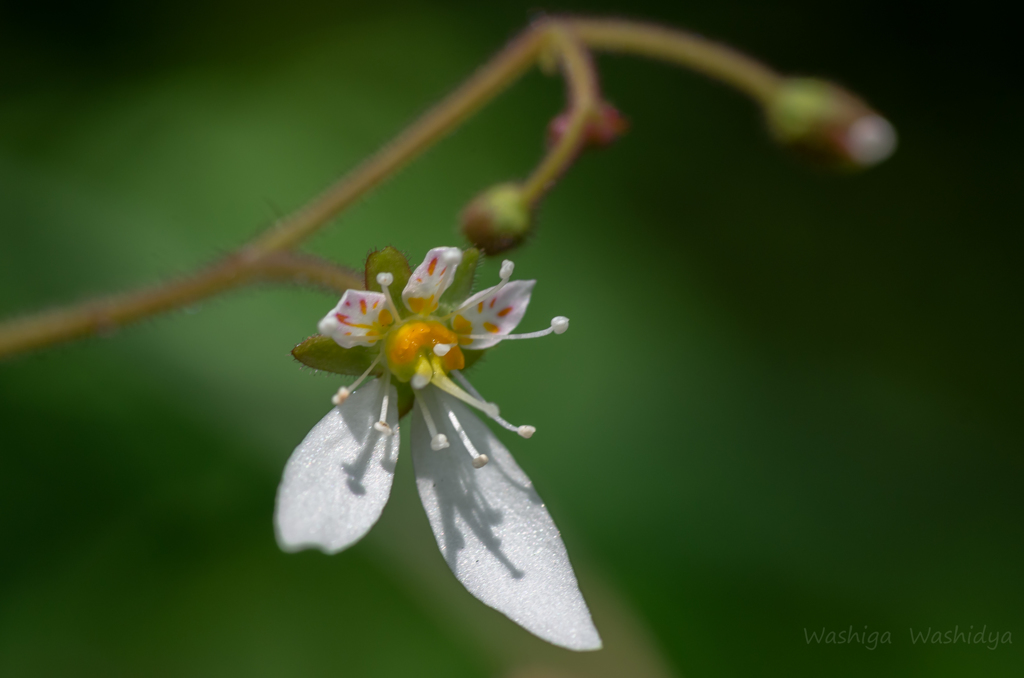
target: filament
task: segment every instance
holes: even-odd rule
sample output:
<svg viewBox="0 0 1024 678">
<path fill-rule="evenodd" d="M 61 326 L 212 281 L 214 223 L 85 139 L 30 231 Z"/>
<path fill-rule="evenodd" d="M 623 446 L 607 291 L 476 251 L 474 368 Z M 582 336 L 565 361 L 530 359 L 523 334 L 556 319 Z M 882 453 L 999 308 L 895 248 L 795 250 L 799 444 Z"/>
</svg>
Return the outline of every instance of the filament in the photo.
<svg viewBox="0 0 1024 678">
<path fill-rule="evenodd" d="M 497 405 L 483 401 L 469 394 L 449 379 L 442 370 L 436 368 L 431 382 L 438 388 L 461 400 L 467 404 L 483 412 L 492 418 L 498 416 L 499 411 Z"/>
<path fill-rule="evenodd" d="M 550 328 L 534 332 L 519 334 L 513 334 L 459 335 L 471 340 L 489 340 L 496 339 L 500 341 L 512 339 L 529 339 L 542 337 L 551 334 L 562 334 L 568 329 L 569 319 L 563 316 L 558 316 L 552 319 Z"/>
<path fill-rule="evenodd" d="M 389 396 L 390 380 L 391 374 L 389 370 L 385 370 L 383 377 L 380 379 L 382 386 L 382 391 L 383 395 L 380 415 L 379 419 L 373 426 L 376 430 L 386 435 L 390 435 L 392 431 L 386 420 L 389 402 Z"/>
<path fill-rule="evenodd" d="M 389 288 L 393 281 L 393 274 L 387 272 L 377 273 L 376 280 L 381 287 L 382 292 L 385 296 L 387 306 L 393 317 L 395 322 L 398 322 L 400 318 L 397 308 L 391 296 Z"/>
<path fill-rule="evenodd" d="M 506 430 L 516 433 L 524 438 L 530 438 L 536 431 L 535 427 L 528 425 L 515 426 L 495 413 L 495 416 L 487 415 Z M 483 401 L 483 398 L 460 371 L 454 370 L 451 373 L 463 388 L 479 400 Z"/>
<path fill-rule="evenodd" d="M 341 387 L 338 391 L 332 398 L 332 403 L 337 406 L 342 404 L 351 394 L 366 378 L 381 359 L 381 353 L 376 356 L 364 373 L 354 382 L 350 385 Z"/>
<path fill-rule="evenodd" d="M 431 449 L 437 451 L 449 447 L 449 443 L 446 435 L 438 433 L 436 425 L 427 405 L 423 402 L 421 398 L 416 398 L 414 403 L 418 406 L 423 417 L 431 437 Z"/>
<path fill-rule="evenodd" d="M 484 294 L 480 295 L 473 295 L 453 311 L 440 319 L 446 320 L 456 315 L 476 302 L 471 300 L 477 297 L 482 296 L 486 297 L 497 293 L 509 282 L 514 270 L 514 263 L 509 260 L 504 260 L 499 271 L 500 282 Z"/>
<path fill-rule="evenodd" d="M 471 457 L 473 466 L 478 469 L 489 463 L 488 455 L 479 453 L 473 445 L 468 435 L 463 428 L 460 422 L 452 410 L 448 410 L 448 417 L 464 446 Z"/>
</svg>

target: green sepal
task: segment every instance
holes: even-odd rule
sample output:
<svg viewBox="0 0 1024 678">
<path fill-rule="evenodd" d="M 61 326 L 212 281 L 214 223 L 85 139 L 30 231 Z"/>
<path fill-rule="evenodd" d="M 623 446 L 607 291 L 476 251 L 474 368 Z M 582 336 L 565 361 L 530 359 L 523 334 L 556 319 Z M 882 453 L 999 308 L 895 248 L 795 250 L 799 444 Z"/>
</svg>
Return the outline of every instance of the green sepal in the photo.
<svg viewBox="0 0 1024 678">
<path fill-rule="evenodd" d="M 359 346 L 346 350 L 328 337 L 320 335 L 313 335 L 292 350 L 292 355 L 303 364 L 318 370 L 352 376 L 359 376 L 363 374 L 378 354 L 380 348 Z M 398 396 L 397 406 L 400 418 L 405 416 L 414 406 L 414 393 L 409 384 L 392 379 L 392 383 L 396 388 Z M 383 372 L 383 367 L 378 365 L 372 374 L 379 377 Z M 467 364 L 471 359 L 467 355 Z M 474 363 L 479 356 L 472 359 Z"/>
<path fill-rule="evenodd" d="M 392 379 L 392 385 L 396 387 L 398 398 L 397 405 L 399 418 L 403 417 L 411 411 L 414 405 L 415 397 L 414 392 L 409 383 L 400 382 Z"/>
<path fill-rule="evenodd" d="M 380 250 L 372 252 L 368 255 L 365 266 L 365 290 L 379 292 L 383 290 L 376 280 L 378 273 L 386 272 L 393 274 L 393 282 L 388 288 L 399 312 L 405 316 L 411 315 L 401 302 L 401 295 L 411 276 L 412 270 L 406 257 L 394 247 L 388 246 Z"/>
<path fill-rule="evenodd" d="M 340 374 L 355 376 L 363 374 L 380 352 L 380 347 L 356 346 L 350 349 L 346 349 L 337 344 L 333 339 L 320 335 L 313 335 L 295 347 L 292 351 L 292 355 L 300 362 L 315 369 Z M 382 374 L 383 367 L 379 365 L 373 374 Z"/>
<path fill-rule="evenodd" d="M 439 315 L 445 315 L 451 312 L 469 297 L 472 292 L 477 266 L 481 255 L 480 250 L 471 247 L 464 251 L 461 262 L 457 268 L 451 285 L 442 295 L 439 301 Z"/>
<path fill-rule="evenodd" d="M 473 350 L 462 349 L 465 363 L 463 370 L 469 369 L 482 358 L 489 349 Z"/>
</svg>

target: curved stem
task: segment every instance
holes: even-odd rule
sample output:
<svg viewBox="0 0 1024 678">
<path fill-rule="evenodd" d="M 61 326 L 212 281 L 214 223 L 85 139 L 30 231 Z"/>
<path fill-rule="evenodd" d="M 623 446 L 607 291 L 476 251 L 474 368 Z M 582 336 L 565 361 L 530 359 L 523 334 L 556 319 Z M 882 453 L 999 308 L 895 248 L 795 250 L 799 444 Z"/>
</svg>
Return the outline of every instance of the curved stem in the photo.
<svg viewBox="0 0 1024 678">
<path fill-rule="evenodd" d="M 361 275 L 312 256 L 281 253 L 254 259 L 243 252 L 229 257 L 191 276 L 148 289 L 96 299 L 76 306 L 48 311 L 0 324 L 0 357 L 88 336 L 109 333 L 136 320 L 177 308 L 186 307 L 212 295 L 243 285 L 262 280 L 317 286 L 341 293 L 350 288 L 361 288 L 363 284 Z"/>
<path fill-rule="evenodd" d="M 595 50 L 630 53 L 640 56 L 669 62 L 693 70 L 730 85 L 747 94 L 762 104 L 769 102 L 784 77 L 765 65 L 730 47 L 692 33 L 653 24 L 615 19 L 604 19 L 568 17 L 560 20 L 570 27 L 586 45 Z"/>
<path fill-rule="evenodd" d="M 347 174 L 333 186 L 299 210 L 281 221 L 253 242 L 251 246 L 257 252 L 277 251 L 293 247 L 313 233 L 335 216 L 431 145 L 445 136 L 522 75 L 534 63 L 543 44 L 544 32 L 539 25 L 527 30 L 512 41 L 457 89 L 423 115 L 391 142 Z"/>
<path fill-rule="evenodd" d="M 568 84 L 570 97 L 570 120 L 565 133 L 523 185 L 530 202 L 535 202 L 574 160 L 584 139 L 587 124 L 598 102 L 597 79 L 586 48 L 631 53 L 688 67 L 737 87 L 763 104 L 770 99 L 782 78 L 769 68 L 725 46 L 685 32 L 648 24 L 612 19 L 557 17 L 541 20 L 524 31 L 459 87 L 392 141 L 298 211 L 280 221 L 235 254 L 193 276 L 151 288 L 0 323 L 0 358 L 30 349 L 103 332 L 154 314 L 185 306 L 228 289 L 262 279 L 283 280 L 321 285 L 337 290 L 360 287 L 362 283 L 328 264 L 315 264 L 312 259 L 286 253 L 435 142 L 441 139 L 502 91 L 538 60 L 546 46 L 556 48 Z"/>
<path fill-rule="evenodd" d="M 532 207 L 572 163 L 585 142 L 586 127 L 595 112 L 600 98 L 597 76 L 590 56 L 576 35 L 558 22 L 550 23 L 549 33 L 553 47 L 557 49 L 569 92 L 569 119 L 565 132 L 523 184 L 523 199 Z"/>
<path fill-rule="evenodd" d="M 313 286 L 339 295 L 350 289 L 364 289 L 364 273 L 334 264 L 324 259 L 310 255 L 288 252 L 276 252 L 261 258 L 256 266 L 255 274 L 258 279 L 264 281 L 290 283 L 302 286 Z"/>
</svg>

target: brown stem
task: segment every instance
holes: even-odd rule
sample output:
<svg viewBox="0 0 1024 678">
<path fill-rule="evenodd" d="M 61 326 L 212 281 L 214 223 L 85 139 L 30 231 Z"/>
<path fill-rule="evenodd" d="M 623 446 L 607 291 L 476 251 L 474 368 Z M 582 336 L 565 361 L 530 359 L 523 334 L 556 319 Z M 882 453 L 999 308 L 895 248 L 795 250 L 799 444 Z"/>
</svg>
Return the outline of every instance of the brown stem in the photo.
<svg viewBox="0 0 1024 678">
<path fill-rule="evenodd" d="M 765 65 L 730 47 L 689 32 L 653 24 L 615 19 L 566 17 L 558 20 L 570 26 L 583 42 L 594 50 L 629 53 L 648 58 L 665 61 L 696 71 L 737 88 L 763 104 L 769 103 L 783 77 Z"/>
<path fill-rule="evenodd" d="M 457 89 L 423 115 L 391 142 L 351 171 L 333 186 L 295 213 L 281 221 L 253 242 L 251 248 L 260 253 L 287 249 L 295 246 L 367 192 L 403 166 L 432 144 L 444 137 L 518 78 L 535 62 L 544 40 L 544 27 L 539 25 L 527 30 L 512 41 Z"/>
<path fill-rule="evenodd" d="M 5 323 L 0 327 L 0 357 L 92 335 L 108 333 L 131 322 L 166 311 L 187 306 L 219 292 L 261 280 L 319 286 L 340 293 L 349 288 L 362 288 L 362 275 L 311 256 L 288 253 L 276 253 L 258 258 L 251 258 L 243 251 L 205 269 L 194 275 L 148 289 L 96 299 L 76 306 L 44 312 Z"/>
<path fill-rule="evenodd" d="M 537 60 L 546 46 L 556 48 L 570 91 L 571 120 L 560 142 L 548 153 L 524 185 L 530 201 L 534 203 L 573 161 L 583 140 L 587 122 L 599 100 L 596 75 L 585 48 L 631 53 L 688 67 L 733 85 L 762 103 L 769 101 L 782 77 L 761 64 L 725 46 L 682 31 L 622 20 L 569 17 L 543 19 L 524 31 L 459 87 L 392 141 L 311 202 L 280 221 L 234 255 L 187 278 L 144 290 L 110 297 L 0 323 L 0 358 L 19 352 L 105 331 L 151 315 L 187 305 L 228 289 L 260 279 L 287 279 L 326 285 L 338 291 L 349 284 L 341 273 L 329 271 L 303 258 L 294 258 L 294 276 L 282 256 L 435 142 L 445 136 L 514 81 Z"/>
<path fill-rule="evenodd" d="M 557 49 L 569 93 L 569 120 L 562 136 L 523 184 L 523 199 L 530 206 L 534 205 L 572 163 L 578 154 L 585 140 L 586 127 L 596 110 L 600 97 L 597 75 L 588 52 L 575 34 L 560 22 L 554 21 L 548 25 L 553 48 Z"/>
</svg>

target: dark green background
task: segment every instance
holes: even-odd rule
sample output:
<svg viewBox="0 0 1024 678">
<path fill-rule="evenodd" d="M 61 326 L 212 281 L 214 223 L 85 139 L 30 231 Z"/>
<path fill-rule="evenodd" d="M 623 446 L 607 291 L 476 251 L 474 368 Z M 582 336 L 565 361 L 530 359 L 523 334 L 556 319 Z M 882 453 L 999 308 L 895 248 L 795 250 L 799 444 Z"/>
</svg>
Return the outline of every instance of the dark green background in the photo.
<svg viewBox="0 0 1024 678">
<path fill-rule="evenodd" d="M 584 657 L 548 647 L 472 599 L 445 570 L 414 492 L 407 448 L 400 463 L 392 502 L 369 538 L 341 556 L 279 553 L 270 527 L 276 483 L 291 449 L 325 412 L 339 381 L 300 370 L 288 354 L 335 300 L 299 289 L 247 289 L 120 332 L 0 364 L 0 675 L 295 676 L 645 676 L 1017 676 L 1024 668 L 1021 418 L 1021 160 L 1024 110 L 1011 23 L 986 5 L 727 1 L 712 4 L 580 3 L 570 10 L 631 13 L 720 37 L 790 72 L 832 77 L 862 94 L 896 123 L 901 145 L 892 161 L 859 176 L 836 176 L 807 167 L 771 146 L 755 107 L 734 93 L 678 69 L 628 58 L 600 58 L 603 88 L 634 125 L 614 148 L 585 156 L 544 204 L 535 239 L 515 254 L 518 277 L 539 279 L 525 329 L 541 328 L 557 313 L 573 319 L 566 336 L 501 346 L 475 371 L 474 384 L 512 418 L 539 427 L 533 440 L 506 439 L 558 522 L 608 648 Z M 452 87 L 529 20 L 536 6 L 519 4 L 391 4 L 385 10 L 299 0 L 272 9 L 214 0 L 202 3 L 5 3 L 0 11 L 0 314 L 12 315 L 174 277 L 233 248 L 354 165 Z M 563 105 L 560 82 L 533 72 L 484 112 L 310 242 L 308 249 L 356 267 L 369 249 L 391 243 L 418 257 L 429 246 L 456 244 L 455 215 L 476 192 L 493 183 L 523 176 L 541 154 L 544 125 Z M 971 627 L 1013 633 L 1012 646 L 913 646 L 908 629 Z M 892 633 L 881 647 L 807 645 L 804 630 L 851 626 Z"/>
</svg>

